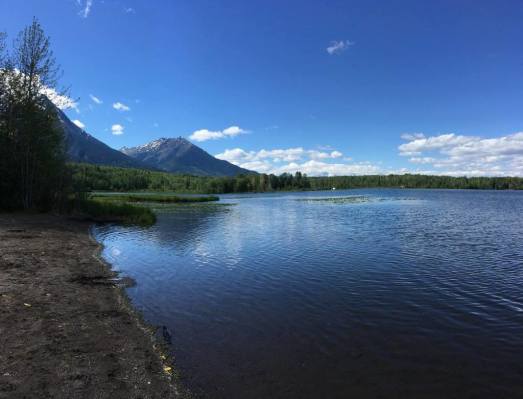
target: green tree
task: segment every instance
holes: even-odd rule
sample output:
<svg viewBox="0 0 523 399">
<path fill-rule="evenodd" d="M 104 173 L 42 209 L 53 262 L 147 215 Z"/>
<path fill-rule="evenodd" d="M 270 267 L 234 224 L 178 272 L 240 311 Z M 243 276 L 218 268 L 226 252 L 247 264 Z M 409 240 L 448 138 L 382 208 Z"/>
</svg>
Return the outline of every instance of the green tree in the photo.
<svg viewBox="0 0 523 399">
<path fill-rule="evenodd" d="M 1 208 L 20 208 L 27 209 L 35 207 L 48 209 L 60 199 L 64 189 L 65 161 L 63 135 L 56 122 L 57 114 L 48 96 L 60 96 L 56 87 L 59 70 L 50 47 L 50 42 L 36 19 L 18 35 L 10 54 L 2 57 L 0 81 L 0 135 L 2 164 L 1 168 L 7 178 L 2 190 L 2 199 L 0 203 Z"/>
</svg>

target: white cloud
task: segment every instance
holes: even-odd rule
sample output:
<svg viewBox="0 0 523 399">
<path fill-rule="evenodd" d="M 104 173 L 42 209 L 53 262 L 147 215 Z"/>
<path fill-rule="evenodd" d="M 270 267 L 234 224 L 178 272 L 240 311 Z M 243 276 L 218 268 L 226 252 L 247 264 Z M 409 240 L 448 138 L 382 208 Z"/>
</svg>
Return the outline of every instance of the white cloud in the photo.
<svg viewBox="0 0 523 399">
<path fill-rule="evenodd" d="M 327 46 L 326 50 L 330 55 L 339 54 L 346 50 L 355 43 L 348 40 L 341 40 L 339 41 L 332 41 L 328 47 Z"/>
<path fill-rule="evenodd" d="M 308 152 L 311 159 L 315 159 L 318 160 L 323 159 L 330 158 L 330 154 L 328 153 L 315 150 L 312 150 Z"/>
<path fill-rule="evenodd" d="M 324 152 L 316 150 L 307 150 L 301 147 L 293 147 L 295 148 L 252 151 L 247 151 L 240 148 L 228 149 L 222 153 L 216 155 L 217 158 L 225 160 L 244 168 L 257 171 L 263 173 L 272 173 L 278 175 L 285 172 L 290 173 L 294 173 L 300 171 L 312 176 L 325 175 L 331 176 L 336 175 L 367 174 L 373 174 L 380 173 L 381 169 L 377 166 L 366 162 L 358 163 L 353 162 L 339 163 L 341 162 L 331 163 L 333 159 L 338 159 L 344 155 L 339 151 L 335 150 L 328 152 Z M 349 158 L 345 158 L 346 161 L 353 161 Z"/>
<path fill-rule="evenodd" d="M 290 173 L 301 172 L 311 176 L 329 176 L 352 175 L 378 174 L 382 172 L 378 166 L 366 162 L 360 163 L 329 163 L 313 160 L 311 160 L 300 164 L 298 163 L 291 163 L 275 169 L 272 173 L 276 174 L 280 174 L 285 172 Z"/>
<path fill-rule="evenodd" d="M 300 160 L 305 155 L 305 151 L 301 146 L 296 148 L 283 149 L 265 150 L 263 149 L 256 154 L 254 158 L 261 159 L 270 159 L 274 162 L 290 162 Z"/>
<path fill-rule="evenodd" d="M 318 160 L 335 159 L 344 155 L 340 152 L 335 150 L 330 152 L 323 152 L 316 150 L 306 150 L 301 147 L 293 147 L 295 148 L 281 149 L 277 149 L 267 150 L 263 149 L 258 151 L 248 151 L 238 148 L 225 150 L 223 153 L 217 155 L 218 158 L 224 159 L 230 162 L 248 162 L 269 161 L 273 163 L 292 162 L 304 160 L 308 159 L 313 160 Z"/>
<path fill-rule="evenodd" d="M 207 129 L 201 129 L 194 132 L 189 136 L 189 139 L 199 142 L 201 142 L 209 140 L 213 140 L 230 137 L 234 137 L 247 132 L 248 131 L 243 129 L 238 126 L 231 126 L 221 131 L 211 131 Z"/>
<path fill-rule="evenodd" d="M 435 158 L 429 157 L 413 157 L 409 159 L 409 162 L 419 164 L 430 164 L 435 162 L 436 160 Z"/>
<path fill-rule="evenodd" d="M 343 156 L 342 152 L 336 151 L 326 152 L 314 150 L 310 150 L 306 152 L 308 156 L 312 159 L 317 159 L 315 160 L 324 159 L 333 159 L 338 158 Z"/>
<path fill-rule="evenodd" d="M 103 101 L 97 97 L 92 94 L 88 95 L 90 96 L 91 100 L 95 103 L 99 105 L 103 103 Z"/>
<path fill-rule="evenodd" d="M 77 0 L 77 4 L 81 7 L 79 14 L 82 18 L 86 18 L 89 16 L 93 2 L 93 0 Z"/>
<path fill-rule="evenodd" d="M 78 107 L 78 103 L 66 95 L 64 94 L 59 94 L 54 88 L 43 87 L 40 91 L 43 95 L 47 96 L 48 99 L 60 109 L 63 110 L 70 109 L 74 109 L 77 113 L 81 113 Z"/>
<path fill-rule="evenodd" d="M 210 140 L 218 139 L 224 137 L 223 133 L 220 131 L 210 131 L 206 129 L 202 129 L 194 132 L 189 136 L 190 139 L 199 142 Z"/>
<path fill-rule="evenodd" d="M 126 8 L 124 9 L 125 13 L 131 14 L 135 14 L 136 12 L 134 8 L 130 7 L 128 8 Z"/>
<path fill-rule="evenodd" d="M 474 136 L 457 135 L 452 133 L 429 137 L 421 136 L 411 136 L 408 142 L 403 144 L 398 147 L 401 156 L 409 156 L 410 163 L 431 165 L 435 170 L 431 173 L 440 174 L 476 176 L 480 175 L 491 176 L 505 176 L 509 175 L 518 176 L 523 176 L 523 131 L 508 135 L 494 138 L 485 138 Z"/>
<path fill-rule="evenodd" d="M 111 131 L 113 135 L 122 135 L 124 132 L 124 126 L 123 126 L 119 124 L 113 124 L 111 128 Z"/>
<path fill-rule="evenodd" d="M 115 110 L 121 111 L 123 112 L 130 111 L 130 107 L 120 102 L 115 102 L 117 103 L 113 103 L 113 105 L 112 105 Z"/>
<path fill-rule="evenodd" d="M 82 129 L 86 128 L 85 127 L 85 123 L 84 125 L 80 120 L 76 119 L 72 121 L 75 125 Z"/>
<path fill-rule="evenodd" d="M 57 107 L 62 110 L 70 109 L 74 109 L 78 113 L 80 113 L 79 107 L 77 102 L 68 96 L 64 93 L 58 93 L 56 89 L 48 87 L 42 83 L 39 76 L 34 76 L 34 84 L 37 89 L 38 87 L 39 94 L 45 96 Z M 21 75 L 19 69 L 14 69 L 13 73 L 17 76 Z M 9 76 L 7 81 L 8 87 L 12 87 L 9 85 L 10 80 Z"/>
<path fill-rule="evenodd" d="M 227 149 L 222 153 L 216 155 L 217 158 L 229 161 L 234 163 L 236 162 L 247 161 L 252 159 L 254 158 L 250 155 L 255 153 L 253 152 L 248 152 L 242 149 L 238 148 L 233 148 L 235 149 Z"/>
<path fill-rule="evenodd" d="M 246 133 L 244 132 L 246 131 L 237 126 L 232 126 L 223 130 L 223 134 L 226 136 L 235 136 L 242 133 Z"/>
<path fill-rule="evenodd" d="M 452 133 L 444 134 L 437 136 L 418 138 L 412 138 L 409 142 L 399 146 L 400 155 L 419 155 L 423 151 L 434 150 L 438 149 L 443 150 L 446 148 L 462 145 L 468 142 L 478 140 L 478 137 L 456 135 Z"/>
</svg>

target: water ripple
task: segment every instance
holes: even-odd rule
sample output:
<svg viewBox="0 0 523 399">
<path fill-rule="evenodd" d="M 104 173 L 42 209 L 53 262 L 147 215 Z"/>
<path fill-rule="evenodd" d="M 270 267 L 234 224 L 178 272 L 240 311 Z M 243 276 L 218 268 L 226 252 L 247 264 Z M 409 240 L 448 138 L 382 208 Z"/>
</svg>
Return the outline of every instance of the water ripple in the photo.
<svg viewBox="0 0 523 399">
<path fill-rule="evenodd" d="M 138 284 L 127 292 L 152 324 L 166 325 L 174 332 L 173 345 L 178 365 L 189 384 L 210 397 L 380 397 L 516 397 L 522 393 L 523 315 L 523 193 L 434 190 L 354 190 L 345 192 L 272 195 L 226 196 L 221 200 L 235 206 L 217 207 L 180 207 L 158 215 L 158 224 L 148 229 L 107 225 L 94 228 L 95 237 L 105 245 L 103 255 L 115 268 L 134 278 Z"/>
</svg>

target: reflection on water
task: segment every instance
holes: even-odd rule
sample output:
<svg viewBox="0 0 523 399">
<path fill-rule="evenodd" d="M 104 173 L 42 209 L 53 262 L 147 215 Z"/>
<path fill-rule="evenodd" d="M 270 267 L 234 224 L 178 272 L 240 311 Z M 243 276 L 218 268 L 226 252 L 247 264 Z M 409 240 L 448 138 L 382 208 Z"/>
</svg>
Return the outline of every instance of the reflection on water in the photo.
<svg viewBox="0 0 523 399">
<path fill-rule="evenodd" d="M 189 385 L 201 396 L 223 398 L 343 398 L 410 397 L 414 398 L 523 397 L 523 217 L 523 193 L 507 192 L 426 190 L 355 190 L 342 192 L 271 195 L 227 196 L 222 201 L 234 206 L 181 206 L 158 213 L 158 223 L 149 229 L 102 225 L 94 229 L 95 236 L 105 245 L 104 256 L 115 268 L 138 281 L 136 286 L 128 289 L 129 295 L 151 323 L 169 327 L 177 364 Z"/>
</svg>

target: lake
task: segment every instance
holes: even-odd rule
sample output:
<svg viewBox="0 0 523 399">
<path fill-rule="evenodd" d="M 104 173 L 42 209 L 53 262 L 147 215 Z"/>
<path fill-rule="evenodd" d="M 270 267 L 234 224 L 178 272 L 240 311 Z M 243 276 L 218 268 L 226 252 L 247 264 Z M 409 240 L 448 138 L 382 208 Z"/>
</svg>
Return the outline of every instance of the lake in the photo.
<svg viewBox="0 0 523 399">
<path fill-rule="evenodd" d="M 103 256 L 120 273 L 136 280 L 136 286 L 126 289 L 133 303 L 153 325 L 166 326 L 172 334 L 171 348 L 184 382 L 201 398 L 523 398 L 523 192 L 442 190 L 370 189 L 339 191 L 221 196 L 221 203 L 157 207 L 159 221 L 151 229 L 110 225 L 94 226 L 93 235 L 104 245 Z"/>
</svg>

